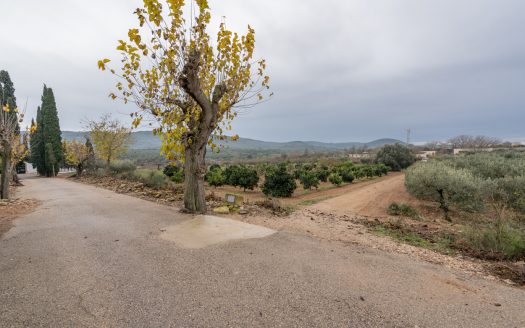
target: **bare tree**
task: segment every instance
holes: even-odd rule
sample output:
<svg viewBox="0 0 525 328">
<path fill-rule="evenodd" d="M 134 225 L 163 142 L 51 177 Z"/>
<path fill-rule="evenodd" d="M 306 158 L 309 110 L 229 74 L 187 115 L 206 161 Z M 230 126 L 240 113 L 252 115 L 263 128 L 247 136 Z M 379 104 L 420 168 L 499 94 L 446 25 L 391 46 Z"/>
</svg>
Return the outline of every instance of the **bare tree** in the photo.
<svg viewBox="0 0 525 328">
<path fill-rule="evenodd" d="M 480 136 L 460 135 L 455 137 L 448 140 L 448 142 L 452 144 L 455 148 L 471 148 L 475 149 L 496 147 L 502 143 L 501 139 L 484 136 Z"/>
</svg>

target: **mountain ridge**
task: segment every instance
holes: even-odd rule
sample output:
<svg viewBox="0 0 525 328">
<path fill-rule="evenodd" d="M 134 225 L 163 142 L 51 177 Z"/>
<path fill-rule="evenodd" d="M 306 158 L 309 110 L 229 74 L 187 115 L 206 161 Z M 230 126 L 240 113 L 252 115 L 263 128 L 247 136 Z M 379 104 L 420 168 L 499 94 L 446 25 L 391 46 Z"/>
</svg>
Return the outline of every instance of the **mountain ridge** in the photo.
<svg viewBox="0 0 525 328">
<path fill-rule="evenodd" d="M 279 142 L 265 141 L 248 138 L 240 138 L 236 141 L 227 140 L 223 141 L 217 141 L 217 143 L 233 150 L 270 150 L 290 152 L 305 151 L 335 151 L 355 148 L 360 149 L 365 148 L 369 149 L 381 147 L 385 145 L 399 143 L 404 144 L 402 141 L 390 138 L 382 138 L 367 142 L 338 142 L 302 141 L 298 140 L 285 142 Z M 151 131 L 137 131 L 132 133 L 132 143 L 129 150 L 145 150 L 160 149 L 161 143 L 158 137 L 153 135 Z M 62 131 L 62 138 L 69 141 L 74 140 L 84 140 L 87 132 L 67 131 Z"/>
</svg>

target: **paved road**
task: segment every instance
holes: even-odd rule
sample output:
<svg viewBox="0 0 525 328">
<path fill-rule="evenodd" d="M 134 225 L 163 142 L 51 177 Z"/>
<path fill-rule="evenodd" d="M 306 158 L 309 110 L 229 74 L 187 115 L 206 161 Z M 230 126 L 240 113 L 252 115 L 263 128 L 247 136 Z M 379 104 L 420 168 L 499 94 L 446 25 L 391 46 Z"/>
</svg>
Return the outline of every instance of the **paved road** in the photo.
<svg viewBox="0 0 525 328">
<path fill-rule="evenodd" d="M 160 237 L 162 228 L 192 219 L 177 213 L 174 209 L 89 186 L 59 179 L 26 179 L 21 196 L 41 199 L 44 203 L 37 211 L 16 221 L 16 226 L 0 239 L 0 327 L 417 327 L 525 327 L 525 291 L 448 271 L 438 266 L 413 260 L 405 256 L 388 254 L 354 245 L 319 241 L 305 236 L 279 232 L 265 238 L 230 242 L 201 249 L 183 249 Z"/>
</svg>

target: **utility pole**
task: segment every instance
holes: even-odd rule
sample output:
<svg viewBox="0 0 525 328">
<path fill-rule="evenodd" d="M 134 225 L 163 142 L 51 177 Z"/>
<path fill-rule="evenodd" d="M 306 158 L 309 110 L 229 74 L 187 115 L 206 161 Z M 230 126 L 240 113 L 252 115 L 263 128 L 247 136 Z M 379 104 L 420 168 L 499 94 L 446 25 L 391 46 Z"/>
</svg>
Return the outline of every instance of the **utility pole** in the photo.
<svg viewBox="0 0 525 328">
<path fill-rule="evenodd" d="M 407 146 L 410 145 L 411 131 L 410 127 L 409 129 L 406 130 L 406 142 Z"/>
</svg>

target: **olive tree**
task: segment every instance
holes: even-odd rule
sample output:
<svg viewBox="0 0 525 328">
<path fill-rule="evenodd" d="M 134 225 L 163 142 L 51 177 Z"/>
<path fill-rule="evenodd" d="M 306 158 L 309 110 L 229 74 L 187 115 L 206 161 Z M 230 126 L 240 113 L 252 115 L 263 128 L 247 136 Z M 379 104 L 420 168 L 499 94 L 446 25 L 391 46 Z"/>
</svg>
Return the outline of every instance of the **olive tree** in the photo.
<svg viewBox="0 0 525 328">
<path fill-rule="evenodd" d="M 120 79 L 116 86 L 118 92 L 110 94 L 113 99 L 122 98 L 125 102 L 132 101 L 140 108 L 133 114 L 135 127 L 139 125 L 145 116 L 153 117 L 160 126 L 153 131 L 162 139 L 162 152 L 169 159 L 179 158 L 185 161 L 185 178 L 184 205 L 186 210 L 193 213 L 206 213 L 204 178 L 206 171 L 205 158 L 207 145 L 216 150 L 213 136 L 224 137 L 222 133 L 231 129 L 231 122 L 237 115 L 239 108 L 250 106 L 264 100 L 270 77 L 264 75 L 266 64 L 263 59 L 254 62 L 255 30 L 249 26 L 246 35 L 240 35 L 227 29 L 225 22 L 221 23 L 214 42 L 207 29 L 212 17 L 207 0 L 176 1 L 144 0 L 144 8 L 139 8 L 135 11 L 140 27 L 129 29 L 128 41 L 120 40 L 117 49 L 121 51 L 121 71 L 110 70 Z M 196 17 L 192 17 L 189 23 L 184 16 L 184 12 L 195 12 L 189 8 L 190 3 L 195 4 Z M 99 68 L 104 70 L 110 59 L 103 59 L 98 62 Z"/>
<path fill-rule="evenodd" d="M 482 205 L 481 188 L 481 181 L 468 171 L 463 169 L 456 169 L 447 165 L 443 162 L 433 161 L 425 163 L 420 163 L 407 170 L 406 174 L 405 183 L 409 193 L 418 198 L 429 200 L 439 203 L 439 207 L 443 211 L 444 217 L 447 221 L 451 221 L 449 214 L 450 206 L 455 205 L 463 209 L 470 210 L 476 210 L 480 209 Z"/>
</svg>

